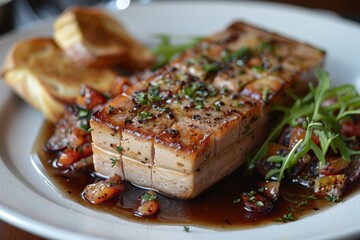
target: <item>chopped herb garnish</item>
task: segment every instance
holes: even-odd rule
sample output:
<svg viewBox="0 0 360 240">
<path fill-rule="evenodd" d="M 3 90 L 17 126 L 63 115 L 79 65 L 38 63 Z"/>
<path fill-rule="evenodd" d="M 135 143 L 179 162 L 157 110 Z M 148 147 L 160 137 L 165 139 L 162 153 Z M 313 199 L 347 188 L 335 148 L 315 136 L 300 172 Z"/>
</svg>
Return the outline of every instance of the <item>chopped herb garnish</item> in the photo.
<svg viewBox="0 0 360 240">
<path fill-rule="evenodd" d="M 215 63 L 206 63 L 202 65 L 203 70 L 207 73 L 213 73 L 219 70 L 217 69 L 219 68 L 217 64 Z"/>
<path fill-rule="evenodd" d="M 88 123 L 81 123 L 79 126 L 79 128 L 83 130 L 84 131 L 88 132 L 89 128 Z"/>
<path fill-rule="evenodd" d="M 86 118 L 90 116 L 90 111 L 86 110 L 88 109 L 79 108 L 78 111 L 78 115 L 77 113 L 78 118 Z"/>
<path fill-rule="evenodd" d="M 134 95 L 138 103 L 142 105 L 147 105 L 148 103 L 147 97 L 147 93 L 141 92 L 135 92 Z"/>
<path fill-rule="evenodd" d="M 287 213 L 289 214 L 284 214 L 283 217 L 284 220 L 291 221 L 295 221 L 295 219 L 293 213 Z"/>
<path fill-rule="evenodd" d="M 141 196 L 141 201 L 145 203 L 151 201 L 157 201 L 158 199 L 158 198 L 157 194 L 153 191 L 149 191 L 147 192 Z"/>
<path fill-rule="evenodd" d="M 223 103 L 225 102 L 220 101 L 216 101 L 214 105 L 215 105 L 215 109 L 216 111 L 220 111 L 222 106 L 226 105 Z"/>
<path fill-rule="evenodd" d="M 111 163 L 111 167 L 114 167 L 120 160 L 121 159 L 115 158 L 110 158 Z"/>
<path fill-rule="evenodd" d="M 195 102 L 195 109 L 198 110 L 199 110 L 203 108 L 204 103 L 200 101 L 196 101 L 198 102 Z"/>
<path fill-rule="evenodd" d="M 253 66 L 252 69 L 254 71 L 258 73 L 259 73 L 263 72 L 264 68 L 261 66 Z"/>
<path fill-rule="evenodd" d="M 240 203 L 241 202 L 241 198 L 238 198 L 234 200 L 233 203 L 236 204 Z"/>
<path fill-rule="evenodd" d="M 190 232 L 190 227 L 188 226 L 184 226 L 183 228 L 185 232 Z"/>
<path fill-rule="evenodd" d="M 264 88 L 262 91 L 262 101 L 267 102 L 268 100 L 269 92 L 269 88 Z"/>
<path fill-rule="evenodd" d="M 120 153 L 123 151 L 123 147 L 121 146 L 116 146 L 116 150 L 119 154 Z"/>
<path fill-rule="evenodd" d="M 243 47 L 232 53 L 223 54 L 222 58 L 223 62 L 229 63 L 227 62 L 229 62 L 241 60 L 243 64 L 245 62 L 251 57 L 252 53 L 251 49 L 247 47 Z"/>
<path fill-rule="evenodd" d="M 262 41 L 258 47 L 259 52 L 264 53 L 271 53 L 275 50 L 275 46 L 269 43 L 270 42 L 263 41 L 263 43 Z"/>
<path fill-rule="evenodd" d="M 142 111 L 144 112 L 139 112 L 138 115 L 140 117 L 141 121 L 143 121 L 153 116 L 154 115 L 150 112 L 148 111 Z"/>
<path fill-rule="evenodd" d="M 125 124 L 128 124 L 132 123 L 132 119 L 125 118 L 127 119 L 124 120 Z"/>
<path fill-rule="evenodd" d="M 114 109 L 112 105 L 109 105 L 108 108 L 107 112 L 110 114 L 113 113 Z"/>
<path fill-rule="evenodd" d="M 325 198 L 327 201 L 335 203 L 340 201 L 340 200 L 339 196 L 332 194 L 330 195 L 325 197 Z"/>
</svg>

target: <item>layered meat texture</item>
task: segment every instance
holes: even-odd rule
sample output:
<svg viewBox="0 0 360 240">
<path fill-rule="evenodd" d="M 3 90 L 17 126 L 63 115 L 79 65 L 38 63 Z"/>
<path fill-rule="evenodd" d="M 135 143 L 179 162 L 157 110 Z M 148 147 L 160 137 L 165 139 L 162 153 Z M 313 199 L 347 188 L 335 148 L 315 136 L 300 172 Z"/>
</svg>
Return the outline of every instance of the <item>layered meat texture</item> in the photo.
<svg viewBox="0 0 360 240">
<path fill-rule="evenodd" d="M 271 106 L 275 104 L 291 104 L 289 92 L 301 94 L 307 91 L 308 81 L 314 81 L 313 69 L 323 64 L 324 52 L 314 47 L 257 28 L 241 22 L 236 22 L 224 31 L 206 38 L 193 48 L 181 54 L 166 66 L 151 74 L 143 81 L 130 88 L 124 93 L 109 101 L 105 107 L 94 114 L 91 121 L 95 170 L 100 173 L 109 176 L 116 174 L 137 185 L 152 188 L 162 193 L 181 198 L 193 198 L 232 172 L 244 163 L 246 156 L 255 150 L 262 142 L 271 126 Z"/>
</svg>

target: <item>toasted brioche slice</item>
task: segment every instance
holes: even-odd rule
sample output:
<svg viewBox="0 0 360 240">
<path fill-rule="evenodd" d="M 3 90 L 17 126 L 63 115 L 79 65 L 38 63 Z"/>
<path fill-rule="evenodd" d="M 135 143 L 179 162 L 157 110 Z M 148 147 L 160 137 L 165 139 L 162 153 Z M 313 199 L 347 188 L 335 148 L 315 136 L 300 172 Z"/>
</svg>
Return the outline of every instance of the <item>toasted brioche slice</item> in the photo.
<svg viewBox="0 0 360 240">
<path fill-rule="evenodd" d="M 154 63 L 155 59 L 151 51 L 131 37 L 123 26 L 112 17 L 102 10 L 93 8 L 78 7 L 74 7 L 60 15 L 54 25 L 54 38 L 58 45 L 65 51 L 69 58 L 75 62 L 79 66 L 112 66 L 117 65 L 129 70 L 141 70 L 149 67 Z"/>
<path fill-rule="evenodd" d="M 117 74 L 109 68 L 81 68 L 77 67 L 71 62 L 51 38 L 33 38 L 17 42 L 9 52 L 6 58 L 1 74 L 5 82 L 13 88 L 15 92 L 28 102 L 31 105 L 42 112 L 48 120 L 55 121 L 61 117 L 66 104 L 74 103 L 82 85 L 86 84 L 101 92 L 108 92 L 111 84 L 116 79 Z"/>
</svg>

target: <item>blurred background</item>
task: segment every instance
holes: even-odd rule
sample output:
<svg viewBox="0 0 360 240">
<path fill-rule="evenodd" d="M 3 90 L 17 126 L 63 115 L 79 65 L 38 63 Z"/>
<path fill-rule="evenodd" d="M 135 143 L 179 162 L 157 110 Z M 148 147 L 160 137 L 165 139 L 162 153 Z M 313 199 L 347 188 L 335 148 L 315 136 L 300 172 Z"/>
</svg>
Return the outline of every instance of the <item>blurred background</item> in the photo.
<svg viewBox="0 0 360 240">
<path fill-rule="evenodd" d="M 118 5 L 118 7 L 127 7 L 131 0 L 53 0 L 0 0 L 0 5 L 4 5 L 0 9 L 0 35 L 13 29 L 20 27 L 26 23 L 54 16 L 58 14 L 71 5 L 85 5 L 108 4 Z M 281 0 L 273 0 L 267 2 L 277 2 L 296 5 L 316 9 L 328 10 L 336 13 L 343 17 L 360 23 L 360 0 Z M 160 0 L 132 0 L 132 2 L 139 2 L 143 4 L 148 4 L 155 1 L 162 1 Z"/>
</svg>

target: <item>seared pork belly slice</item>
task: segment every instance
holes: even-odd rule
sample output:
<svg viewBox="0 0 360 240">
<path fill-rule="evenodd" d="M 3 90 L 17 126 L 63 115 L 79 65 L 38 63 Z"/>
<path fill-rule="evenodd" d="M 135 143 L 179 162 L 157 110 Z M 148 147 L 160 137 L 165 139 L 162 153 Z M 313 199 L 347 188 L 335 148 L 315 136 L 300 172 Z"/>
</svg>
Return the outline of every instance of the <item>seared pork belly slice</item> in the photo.
<svg viewBox="0 0 360 240">
<path fill-rule="evenodd" d="M 270 129 L 271 123 L 268 115 L 263 115 L 252 123 L 251 127 L 247 132 L 245 137 L 240 139 L 240 143 L 229 149 L 219 156 L 213 156 L 208 158 L 195 168 L 192 168 L 193 172 L 187 171 L 178 171 L 179 167 L 172 168 L 170 164 L 174 163 L 170 157 L 166 158 L 162 158 L 163 165 L 157 165 L 157 154 L 155 154 L 155 164 L 152 168 L 152 188 L 153 188 L 165 194 L 180 198 L 188 199 L 196 197 L 202 192 L 228 175 L 244 163 L 246 159 L 246 155 L 253 152 L 256 148 L 266 137 L 267 133 Z M 155 143 L 155 152 L 158 147 L 165 149 L 166 148 L 162 145 Z M 183 159 L 177 158 L 177 162 Z"/>
<path fill-rule="evenodd" d="M 175 121 L 174 116 L 170 112 L 164 111 L 162 107 L 156 108 L 150 107 L 148 107 L 139 112 L 138 112 L 137 116 L 133 118 L 131 122 L 123 127 L 121 141 L 121 145 L 123 150 L 122 154 L 127 156 L 133 159 L 143 163 L 152 163 L 154 158 L 153 143 L 155 136 L 162 132 L 166 129 L 170 127 Z"/>
<path fill-rule="evenodd" d="M 155 156 L 154 160 L 154 164 L 158 167 L 187 174 L 194 172 L 210 158 L 214 156 L 214 139 L 212 135 L 203 132 L 200 128 L 189 123 L 181 122 L 176 122 L 175 124 L 158 135 L 155 140 L 154 145 Z"/>
<path fill-rule="evenodd" d="M 125 96 L 117 97 L 94 115 L 92 122 L 96 121 L 93 132 L 95 145 L 106 151 L 116 154 L 109 146 L 113 144 L 121 146 L 120 160 L 124 178 L 137 185 L 154 188 L 160 192 L 180 198 L 193 198 L 232 172 L 245 161 L 245 154 L 253 152 L 266 136 L 272 126 L 270 109 L 273 104 L 291 104 L 291 99 L 288 95 L 288 90 L 302 94 L 306 93 L 308 82 L 315 80 L 313 69 L 323 64 L 324 52 L 315 48 L 243 23 L 237 22 L 224 31 L 207 38 L 192 49 L 181 54 L 168 65 L 156 71 L 146 79 L 127 90 Z M 114 169 L 108 164 L 108 169 L 96 168 L 112 177 Z M 115 131 L 118 135 L 114 136 L 100 136 L 102 132 L 108 135 Z M 115 112 L 108 113 L 111 104 Z"/>
</svg>

